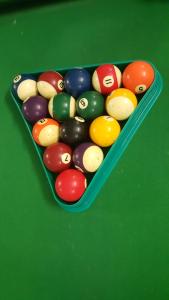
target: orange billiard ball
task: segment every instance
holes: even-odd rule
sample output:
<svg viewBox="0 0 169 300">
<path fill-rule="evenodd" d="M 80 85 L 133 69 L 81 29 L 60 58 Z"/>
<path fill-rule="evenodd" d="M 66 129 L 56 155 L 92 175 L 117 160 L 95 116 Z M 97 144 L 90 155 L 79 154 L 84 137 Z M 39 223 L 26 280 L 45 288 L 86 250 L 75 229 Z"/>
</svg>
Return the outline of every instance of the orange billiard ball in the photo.
<svg viewBox="0 0 169 300">
<path fill-rule="evenodd" d="M 35 123 L 35 124 L 32 131 L 33 138 L 38 145 L 46 147 L 58 142 L 59 136 L 59 123 L 56 121 L 50 118 L 44 118 Z"/>
<path fill-rule="evenodd" d="M 154 80 L 155 75 L 153 67 L 148 63 L 144 61 L 137 61 L 130 63 L 124 70 L 124 71 L 122 75 L 122 82 L 124 87 L 130 90 L 134 93 L 136 94 L 140 94 L 144 92 L 150 87 Z"/>
</svg>

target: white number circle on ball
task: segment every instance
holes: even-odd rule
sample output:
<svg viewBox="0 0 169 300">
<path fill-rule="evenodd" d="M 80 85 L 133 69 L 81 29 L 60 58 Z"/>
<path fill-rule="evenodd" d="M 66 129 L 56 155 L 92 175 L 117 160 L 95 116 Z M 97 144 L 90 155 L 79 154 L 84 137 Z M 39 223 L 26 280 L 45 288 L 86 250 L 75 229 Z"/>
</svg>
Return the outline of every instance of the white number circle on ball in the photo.
<svg viewBox="0 0 169 300">
<path fill-rule="evenodd" d="M 103 84 L 105 87 L 109 87 L 113 86 L 114 82 L 114 78 L 113 77 L 109 75 L 110 76 L 105 76 L 103 80 Z"/>
<path fill-rule="evenodd" d="M 64 153 L 64 155 L 63 153 L 61 157 L 62 163 L 66 164 L 70 163 L 71 159 L 71 157 L 69 153 Z"/>
<path fill-rule="evenodd" d="M 80 109 L 84 109 L 87 108 L 88 104 L 88 100 L 85 98 L 81 98 L 79 101 L 79 107 Z"/>
</svg>

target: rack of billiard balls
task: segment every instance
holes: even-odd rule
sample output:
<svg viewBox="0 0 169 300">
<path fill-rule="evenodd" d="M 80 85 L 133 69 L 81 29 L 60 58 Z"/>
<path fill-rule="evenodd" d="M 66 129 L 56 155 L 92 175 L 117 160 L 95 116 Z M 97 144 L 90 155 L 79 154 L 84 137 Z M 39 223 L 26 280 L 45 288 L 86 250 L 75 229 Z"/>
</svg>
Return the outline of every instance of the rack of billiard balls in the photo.
<svg viewBox="0 0 169 300">
<path fill-rule="evenodd" d="M 40 74 L 37 79 L 32 75 L 18 75 L 14 78 L 12 87 L 13 95 L 23 101 L 22 108 L 22 113 L 25 118 L 32 126 L 32 135 L 35 142 L 40 146 L 44 148 L 43 157 L 43 161 L 46 168 L 51 172 L 56 174 L 55 187 L 56 193 L 62 201 L 69 203 L 73 203 L 79 200 L 85 191 L 87 184 L 86 176 L 88 173 L 93 174 L 98 170 L 104 159 L 104 149 L 108 149 L 117 139 L 121 130 L 121 123 L 129 118 L 137 106 L 138 102 L 137 95 L 143 93 L 150 87 L 154 80 L 154 69 L 149 63 L 142 61 L 136 61 L 127 65 L 123 72 L 116 66 L 112 64 L 106 64 L 98 66 L 91 74 L 87 69 L 81 68 L 75 68 L 68 71 L 64 76 L 56 71 L 48 71 Z"/>
</svg>

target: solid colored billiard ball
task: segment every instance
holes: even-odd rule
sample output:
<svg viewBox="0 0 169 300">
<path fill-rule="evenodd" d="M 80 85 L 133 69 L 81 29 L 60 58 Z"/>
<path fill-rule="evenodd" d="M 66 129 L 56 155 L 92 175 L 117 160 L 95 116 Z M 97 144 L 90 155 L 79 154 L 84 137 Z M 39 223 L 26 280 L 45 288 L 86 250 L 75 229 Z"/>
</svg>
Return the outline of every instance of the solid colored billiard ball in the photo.
<svg viewBox="0 0 169 300">
<path fill-rule="evenodd" d="M 117 120 L 124 120 L 128 118 L 133 112 L 135 109 L 137 105 L 137 99 L 134 93 L 127 89 L 123 88 L 120 88 L 115 90 L 107 97 L 106 102 L 106 110 L 109 115 L 113 117 Z"/>
<path fill-rule="evenodd" d="M 26 120 L 27 120 L 32 123 L 34 123 L 41 119 L 46 117 L 48 113 L 48 101 L 44 98 L 41 96 L 33 96 L 29 98 L 28 99 L 28 100 L 24 102 L 23 103 L 22 108 L 22 112 Z"/>
<path fill-rule="evenodd" d="M 45 165 L 50 171 L 58 173 L 65 170 L 69 168 L 71 164 L 72 153 L 72 149 L 67 145 L 63 143 L 59 142 L 58 142 L 47 147 L 44 152 L 43 157 L 43 161 Z"/>
<path fill-rule="evenodd" d="M 33 127 L 32 134 L 35 141 L 35 142 L 41 146 L 42 146 L 46 147 L 55 143 L 58 142 L 59 136 L 59 123 L 56 121 L 52 119 L 48 118 L 44 118 L 35 123 Z"/>
<path fill-rule="evenodd" d="M 88 136 L 88 125 L 83 118 L 77 117 L 77 116 L 74 118 L 68 119 L 64 121 L 63 122 L 60 126 L 60 137 L 63 142 L 67 144 L 74 145 L 78 145 L 76 144 L 81 143 L 87 140 Z"/>
<path fill-rule="evenodd" d="M 67 72 L 64 78 L 64 85 L 67 92 L 68 93 L 74 97 L 77 97 L 84 92 L 90 89 L 91 84 L 91 80 L 90 73 L 86 70 L 82 68 L 75 68 Z"/>
<path fill-rule="evenodd" d="M 88 92 L 84 92 L 78 99 L 76 103 L 77 114 L 86 120 L 94 119 L 95 118 L 103 114 L 104 110 L 104 99 L 102 95 L 99 92 L 95 91 L 86 91 Z"/>
<path fill-rule="evenodd" d="M 63 81 L 63 77 L 60 73 L 53 71 L 49 71 L 42 73 L 39 77 L 37 83 L 37 87 L 40 94 L 46 98 L 49 99 L 59 93 L 63 91 L 64 86 Z"/>
<path fill-rule="evenodd" d="M 76 168 L 84 172 L 96 172 L 102 162 L 104 157 L 102 149 L 98 146 L 90 142 L 86 142 L 88 143 L 83 143 L 77 146 L 74 151 L 73 154 L 73 162 Z"/>
<path fill-rule="evenodd" d="M 120 133 L 120 127 L 119 123 L 115 119 L 110 116 L 100 116 L 93 120 L 90 126 L 89 131 L 91 140 L 96 144 L 101 147 L 107 147 L 112 145 L 117 139 Z"/>
<path fill-rule="evenodd" d="M 136 61 L 131 63 L 125 68 L 125 69 L 122 76 L 122 82 L 124 87 L 131 90 L 132 92 L 136 94 L 140 94 L 144 92 L 150 87 L 154 80 L 155 75 L 153 67 L 148 63 L 144 61 Z"/>
<path fill-rule="evenodd" d="M 72 169 L 67 169 L 59 174 L 56 179 L 55 185 L 55 189 L 58 196 L 63 200 L 70 203 L 79 200 L 85 191 L 87 184 L 86 178 L 85 177 L 83 173 L 78 170 Z"/>
<path fill-rule="evenodd" d="M 23 75 L 18 75 L 13 79 L 12 90 L 13 95 L 23 101 L 27 100 L 28 98 L 32 96 L 36 96 L 38 92 L 37 89 L 37 83 L 35 79 L 32 75 L 26 74 L 21 74 Z"/>
<path fill-rule="evenodd" d="M 51 117 L 59 121 L 63 121 L 69 118 L 73 118 L 75 115 L 75 100 L 73 97 L 66 93 L 63 92 L 56 95 L 50 99 L 49 104 L 48 106 Z"/>
<path fill-rule="evenodd" d="M 105 64 L 96 68 L 96 69 L 93 74 L 92 79 L 92 83 L 95 90 L 105 95 L 110 93 L 115 89 L 119 88 L 121 84 L 121 72 L 117 66 L 110 64 Z"/>
</svg>

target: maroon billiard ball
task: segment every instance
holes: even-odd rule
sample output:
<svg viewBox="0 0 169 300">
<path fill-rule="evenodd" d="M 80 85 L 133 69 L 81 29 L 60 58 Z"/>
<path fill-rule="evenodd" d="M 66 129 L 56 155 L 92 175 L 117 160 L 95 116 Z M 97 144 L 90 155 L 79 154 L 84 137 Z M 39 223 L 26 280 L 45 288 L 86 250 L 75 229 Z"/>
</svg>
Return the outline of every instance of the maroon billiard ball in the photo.
<svg viewBox="0 0 169 300">
<path fill-rule="evenodd" d="M 86 179 L 84 175 L 81 171 L 73 169 L 67 169 L 59 174 L 56 179 L 55 185 L 55 189 L 58 196 L 63 200 L 70 203 L 79 200 L 85 191 L 87 184 Z"/>
<path fill-rule="evenodd" d="M 59 142 L 58 142 L 47 147 L 44 152 L 43 157 L 43 161 L 45 165 L 50 171 L 58 173 L 67 169 L 70 167 L 72 158 L 72 151 L 71 147 L 63 143 Z"/>
<path fill-rule="evenodd" d="M 59 93 L 63 91 L 64 86 L 63 81 L 63 77 L 60 73 L 53 71 L 49 71 L 42 73 L 39 77 L 37 82 L 37 86 L 39 94 L 48 99 L 52 98 L 54 96 Z"/>
<path fill-rule="evenodd" d="M 93 143 L 89 142 L 85 143 L 83 143 L 77 146 L 74 151 L 73 154 L 73 162 L 76 168 L 84 172 L 87 172 L 92 173 L 97 171 L 97 170 L 100 166 L 102 162 L 104 157 L 102 149 L 98 146 Z"/>
</svg>

